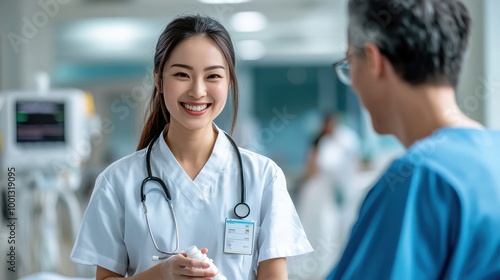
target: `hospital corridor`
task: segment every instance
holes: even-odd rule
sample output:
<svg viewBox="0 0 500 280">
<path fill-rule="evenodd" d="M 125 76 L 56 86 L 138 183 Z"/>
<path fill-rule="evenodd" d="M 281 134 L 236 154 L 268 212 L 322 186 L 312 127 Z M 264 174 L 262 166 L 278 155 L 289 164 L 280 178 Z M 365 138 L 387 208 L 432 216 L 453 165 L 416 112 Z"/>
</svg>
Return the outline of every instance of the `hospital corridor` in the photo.
<svg viewBox="0 0 500 280">
<path fill-rule="evenodd" d="M 411 77 L 411 73 L 392 76 L 389 60 L 399 61 L 393 71 L 399 71 L 408 62 L 379 49 L 391 44 L 384 40 L 365 43 L 406 13 L 402 10 L 371 10 L 363 4 L 388 1 L 333 0 L 0 0 L 0 280 L 80 280 L 131 277 L 146 279 L 202 279 L 194 276 L 232 280 L 279 279 L 302 280 L 341 279 L 396 279 L 402 269 L 410 279 L 416 279 L 420 270 L 406 267 L 413 260 L 408 251 L 387 244 L 394 240 L 432 235 L 432 229 L 414 230 L 405 219 L 413 210 L 391 210 L 397 205 L 428 194 L 422 190 L 399 194 L 396 187 L 417 175 L 433 173 L 411 164 L 398 171 L 394 165 L 409 157 L 408 153 L 422 150 L 422 162 L 443 150 L 443 144 L 455 134 L 428 133 L 435 142 L 409 141 L 400 135 L 422 136 L 429 131 L 420 129 L 436 107 L 419 112 L 411 127 L 403 127 L 406 117 L 385 117 L 390 111 L 405 116 L 415 112 L 403 106 L 421 104 L 404 98 L 379 101 L 417 86 L 421 79 L 397 89 L 399 79 Z M 500 131 L 500 54 L 496 50 L 500 42 L 499 24 L 500 0 L 462 0 L 471 18 L 468 45 L 454 91 L 457 107 L 447 106 L 446 116 L 455 120 L 450 127 L 473 123 L 488 131 Z M 453 153 L 490 158 L 490 169 L 500 171 L 500 165 L 494 166 L 497 141 L 463 137 L 492 153 L 473 147 L 456 150 L 443 162 L 469 164 L 463 176 L 494 188 L 496 180 L 474 177 L 474 168 L 479 161 L 464 162 Z M 448 210 L 427 205 L 410 220 L 430 224 L 436 216 L 445 220 Z M 378 251 L 373 257 L 379 267 L 390 270 L 391 276 L 369 274 L 379 270 L 362 269 L 363 265 L 375 266 L 374 262 L 359 253 Z M 363 31 L 355 32 L 356 15 L 363 7 L 368 18 Z M 450 199 L 453 195 L 431 189 L 432 203 Z M 483 254 L 500 262 L 500 247 L 490 246 L 491 252 Z M 411 232 L 405 237 L 393 235 L 393 225 Z M 394 0 L 406 8 L 419 5 L 416 0 Z M 431 186 L 443 179 L 439 174 L 420 184 Z M 437 261 L 430 257 L 416 262 L 428 268 Z M 500 184 L 486 195 L 500 200 Z M 390 250 L 396 251 L 394 263 L 383 263 Z M 429 48 L 441 43 L 433 35 L 429 37 Z M 478 223 L 493 231 L 500 223 Z M 399 196 L 385 205 L 382 197 Z M 494 213 L 478 200 L 484 212 Z M 391 189 L 380 190 L 386 180 Z M 470 260 L 480 267 L 480 258 Z M 383 235 L 375 234 L 377 224 Z"/>
</svg>

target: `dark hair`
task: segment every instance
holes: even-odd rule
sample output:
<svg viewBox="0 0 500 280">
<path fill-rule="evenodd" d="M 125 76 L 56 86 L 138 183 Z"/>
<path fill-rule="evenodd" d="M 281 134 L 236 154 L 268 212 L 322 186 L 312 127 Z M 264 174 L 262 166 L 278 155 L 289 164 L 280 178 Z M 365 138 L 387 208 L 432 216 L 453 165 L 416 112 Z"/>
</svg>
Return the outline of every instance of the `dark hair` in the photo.
<svg viewBox="0 0 500 280">
<path fill-rule="evenodd" d="M 375 43 L 385 57 L 386 56 L 402 79 L 415 86 L 422 83 L 457 85 L 464 54 L 466 49 L 470 24 L 470 16 L 465 6 L 459 0 L 349 0 L 349 43 L 358 50 L 363 48 L 366 43 L 371 42 Z"/>
<path fill-rule="evenodd" d="M 230 132 L 232 132 L 236 122 L 238 110 L 238 88 L 237 79 L 235 71 L 235 54 L 233 45 L 229 34 L 225 28 L 217 21 L 207 16 L 195 15 L 190 15 L 176 18 L 168 24 L 160 36 L 157 43 L 154 59 L 155 84 L 148 109 L 146 122 L 142 131 L 137 150 L 145 148 L 155 136 L 159 134 L 170 120 L 170 114 L 167 110 L 161 90 L 162 86 L 162 75 L 165 64 L 176 47 L 185 40 L 195 36 L 202 36 L 211 39 L 219 48 L 227 62 L 229 70 L 229 78 L 232 92 L 233 110 L 233 115 Z"/>
<path fill-rule="evenodd" d="M 332 128 L 332 126 L 335 127 L 337 119 L 337 116 L 335 112 L 335 114 L 329 113 L 324 113 L 323 116 L 323 120 L 322 125 L 320 130 L 313 140 L 312 145 L 313 148 L 317 148 L 322 138 L 329 133 Z"/>
</svg>

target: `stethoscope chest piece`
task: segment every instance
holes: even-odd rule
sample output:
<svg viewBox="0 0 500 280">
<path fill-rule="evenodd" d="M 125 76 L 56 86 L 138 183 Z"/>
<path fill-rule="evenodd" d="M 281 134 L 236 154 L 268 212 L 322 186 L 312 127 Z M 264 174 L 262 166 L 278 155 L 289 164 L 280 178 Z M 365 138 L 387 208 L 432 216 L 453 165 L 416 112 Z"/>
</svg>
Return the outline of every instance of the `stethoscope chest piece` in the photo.
<svg viewBox="0 0 500 280">
<path fill-rule="evenodd" d="M 241 202 L 237 204 L 236 205 L 234 208 L 234 213 L 238 218 L 242 219 L 247 217 L 250 213 L 250 208 L 246 203 L 242 202 Z"/>
</svg>

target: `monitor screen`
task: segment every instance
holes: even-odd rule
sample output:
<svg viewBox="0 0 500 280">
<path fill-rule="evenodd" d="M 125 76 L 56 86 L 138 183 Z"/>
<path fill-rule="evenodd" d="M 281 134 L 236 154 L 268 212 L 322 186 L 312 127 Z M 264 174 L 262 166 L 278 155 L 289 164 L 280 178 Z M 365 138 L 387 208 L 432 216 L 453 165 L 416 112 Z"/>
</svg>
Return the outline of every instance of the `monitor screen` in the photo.
<svg viewBox="0 0 500 280">
<path fill-rule="evenodd" d="M 64 102 L 38 101 L 18 101 L 16 104 L 16 115 L 17 143 L 65 143 L 65 119 Z"/>
</svg>

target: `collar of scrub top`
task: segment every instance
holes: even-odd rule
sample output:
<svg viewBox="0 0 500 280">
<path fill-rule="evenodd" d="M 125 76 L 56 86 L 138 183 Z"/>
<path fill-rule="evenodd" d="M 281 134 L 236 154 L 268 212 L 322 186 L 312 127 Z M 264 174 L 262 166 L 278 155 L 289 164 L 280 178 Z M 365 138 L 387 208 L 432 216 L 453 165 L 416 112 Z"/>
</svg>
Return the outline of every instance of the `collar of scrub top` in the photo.
<svg viewBox="0 0 500 280">
<path fill-rule="evenodd" d="M 149 143 L 146 155 L 147 177 L 142 181 L 140 195 L 149 233 L 156 250 L 161 253 L 167 255 L 163 257 L 153 256 L 152 259 L 155 260 L 165 259 L 177 253 L 179 245 L 179 238 L 177 222 L 173 207 L 171 194 L 167 186 L 161 178 L 152 175 L 151 166 L 151 153 L 153 145 L 156 141 L 163 133 L 162 131 Z M 174 221 L 176 236 L 176 248 L 171 252 L 160 250 L 152 232 L 147 214 L 146 199 L 144 192 L 145 185 L 150 181 L 153 181 L 159 184 L 163 190 L 165 194 L 170 207 L 172 216 Z M 225 132 L 223 132 L 233 147 L 237 156 L 240 174 L 241 200 L 235 206 L 233 211 L 234 211 L 235 216 L 241 219 L 246 218 L 250 213 L 250 208 L 246 202 L 246 190 L 244 178 L 241 153 L 240 153 L 239 149 L 233 139 Z M 214 129 L 220 132 L 217 126 L 214 123 Z M 168 124 L 166 128 L 168 129 Z"/>
</svg>

